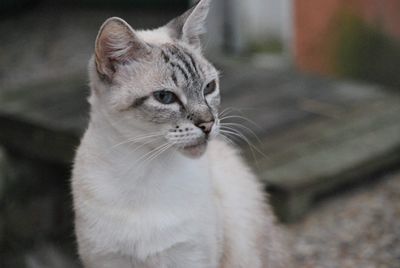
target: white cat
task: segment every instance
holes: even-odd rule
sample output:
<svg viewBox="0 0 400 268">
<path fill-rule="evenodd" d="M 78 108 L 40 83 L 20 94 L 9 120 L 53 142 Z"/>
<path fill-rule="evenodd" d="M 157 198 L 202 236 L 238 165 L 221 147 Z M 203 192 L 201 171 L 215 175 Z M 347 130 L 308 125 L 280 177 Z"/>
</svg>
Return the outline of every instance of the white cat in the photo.
<svg viewBox="0 0 400 268">
<path fill-rule="evenodd" d="M 110 18 L 102 26 L 96 41 L 95 55 L 90 63 L 91 95 L 89 101 L 91 105 L 91 119 L 76 156 L 72 179 L 76 232 L 80 256 L 86 268 L 143 268 L 147 267 L 196 268 L 230 268 L 285 267 L 285 253 L 281 247 L 279 233 L 273 222 L 274 218 L 266 202 L 262 188 L 255 177 L 233 148 L 218 138 L 219 127 L 218 110 L 220 102 L 218 72 L 202 55 L 199 36 L 204 32 L 203 27 L 209 8 L 209 0 L 202 0 L 195 6 L 163 27 L 150 31 L 135 31 L 122 19 Z"/>
</svg>

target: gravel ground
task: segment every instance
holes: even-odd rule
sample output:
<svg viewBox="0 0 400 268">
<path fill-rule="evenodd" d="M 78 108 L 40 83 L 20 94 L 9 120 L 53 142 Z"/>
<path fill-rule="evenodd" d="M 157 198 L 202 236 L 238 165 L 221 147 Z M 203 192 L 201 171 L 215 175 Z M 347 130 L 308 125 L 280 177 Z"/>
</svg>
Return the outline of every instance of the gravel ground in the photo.
<svg viewBox="0 0 400 268">
<path fill-rule="evenodd" d="M 299 222 L 286 226 L 292 248 L 290 248 L 294 258 L 293 268 L 400 268 L 400 173 L 388 176 L 378 181 L 364 186 L 352 188 L 346 193 L 341 192 L 336 196 L 322 202 L 308 213 L 304 219 Z M 49 246 L 34 252 L 27 257 L 27 267 L 34 268 L 58 267 L 73 268 L 80 267 L 61 252 Z"/>
<path fill-rule="evenodd" d="M 367 268 L 371 267 L 400 268 L 400 173 L 386 176 L 386 178 L 362 187 L 355 188 L 344 194 L 342 193 L 323 202 L 309 213 L 303 220 L 288 227 L 294 257 L 295 267 L 325 267 L 329 268 L 333 267 L 348 268 L 346 267 Z"/>
</svg>

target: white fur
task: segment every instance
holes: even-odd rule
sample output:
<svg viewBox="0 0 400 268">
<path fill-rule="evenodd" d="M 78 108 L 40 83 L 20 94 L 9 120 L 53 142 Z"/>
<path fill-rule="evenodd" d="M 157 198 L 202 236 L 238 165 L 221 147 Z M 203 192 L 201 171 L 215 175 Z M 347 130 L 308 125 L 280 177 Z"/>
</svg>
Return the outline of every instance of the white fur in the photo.
<svg viewBox="0 0 400 268">
<path fill-rule="evenodd" d="M 156 44 L 160 44 L 169 43 L 173 41 L 169 35 L 168 32 L 167 28 L 163 27 L 153 30 L 145 30 L 139 31 L 137 32 L 138 36 L 149 43 Z"/>
<path fill-rule="evenodd" d="M 86 268 L 266 268 L 285 267 L 279 234 L 274 224 L 274 218 L 265 200 L 263 191 L 255 177 L 234 149 L 215 137 L 218 131 L 218 119 L 215 124 L 207 149 L 203 155 L 205 146 L 190 147 L 201 140 L 206 141 L 205 134 L 187 118 L 175 118 L 174 122 L 155 123 L 148 120 L 149 114 L 131 107 L 136 97 L 147 96 L 146 105 L 156 110 L 163 106 L 152 97 L 152 92 L 164 86 L 165 72 L 163 65 L 157 63 L 157 59 L 131 62 L 111 68 L 107 53 L 114 53 L 115 46 L 126 44 L 129 48 L 147 49 L 146 43 L 154 46 L 172 42 L 166 28 L 150 31 L 140 31 L 134 32 L 122 19 L 109 19 L 110 27 L 103 26 L 98 38 L 100 45 L 96 49 L 96 56 L 90 62 L 90 76 L 92 92 L 89 101 L 91 105 L 91 120 L 77 152 L 74 165 L 72 181 L 76 232 L 80 256 Z M 128 55 L 117 55 L 125 61 L 127 56 L 152 57 L 157 56 L 125 50 L 123 46 L 116 51 Z M 214 106 L 219 104 L 219 89 L 202 100 Z M 162 138 L 149 142 L 138 138 L 155 132 L 162 133 Z M 205 67 L 210 66 L 197 49 L 192 49 L 196 59 Z M 190 154 L 198 156 L 194 160 L 183 155 L 180 150 L 189 145 Z M 216 73 L 215 68 L 208 67 L 207 79 L 215 79 Z M 203 0 L 202 5 L 194 12 L 206 12 L 207 0 Z M 165 149 L 156 158 L 151 153 L 156 147 Z M 169 109 L 179 111 L 179 104 L 170 104 Z M 100 76 L 101 70 L 108 79 L 105 83 Z M 198 110 L 209 105 L 195 103 Z M 162 147 L 165 141 L 175 148 Z M 132 46 L 132 40 L 139 42 L 140 46 Z M 127 142 L 129 138 L 136 137 L 135 142 Z M 213 116 L 217 119 L 216 109 Z M 180 128 L 179 134 L 174 128 Z M 193 18 L 202 17 L 195 14 Z"/>
<path fill-rule="evenodd" d="M 93 117 L 77 153 L 73 175 L 73 190 L 76 218 L 76 230 L 79 246 L 79 251 L 86 268 L 107 268 L 181 267 L 285 267 L 280 265 L 282 254 L 272 216 L 266 213 L 263 195 L 255 178 L 234 150 L 222 141 L 216 140 L 210 142 L 206 154 L 199 159 L 188 159 L 176 151 L 162 155 L 155 162 L 135 168 L 135 161 L 143 156 L 149 149 L 135 150 L 125 146 L 115 147 L 119 135 L 108 127 L 107 119 L 97 115 Z"/>
<path fill-rule="evenodd" d="M 91 121 L 77 153 L 73 174 L 73 193 L 79 251 L 86 268 L 117 267 L 121 268 L 168 267 L 227 267 L 285 267 L 278 265 L 282 254 L 276 229 L 273 225 L 273 217 L 270 211 L 266 209 L 262 191 L 253 175 L 234 150 L 222 141 L 216 140 L 209 142 L 207 152 L 200 159 L 189 159 L 174 149 L 165 152 L 152 162 L 146 163 L 138 163 L 156 146 L 130 145 L 124 144 L 128 131 L 133 138 L 151 132 L 152 128 L 146 124 L 136 125 L 133 118 L 132 125 L 117 126 L 120 118 L 109 113 L 105 108 L 105 101 L 93 94 L 91 98 L 92 108 Z"/>
</svg>

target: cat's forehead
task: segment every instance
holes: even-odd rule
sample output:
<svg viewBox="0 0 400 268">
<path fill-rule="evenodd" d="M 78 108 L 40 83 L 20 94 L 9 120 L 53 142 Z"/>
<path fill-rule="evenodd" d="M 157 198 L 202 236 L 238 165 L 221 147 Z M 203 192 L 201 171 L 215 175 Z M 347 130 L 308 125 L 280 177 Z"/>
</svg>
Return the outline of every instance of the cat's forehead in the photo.
<svg viewBox="0 0 400 268">
<path fill-rule="evenodd" d="M 151 43 L 152 51 L 150 58 L 146 61 L 133 61 L 129 64 L 125 65 L 119 70 L 117 80 L 117 86 L 125 89 L 128 95 L 143 96 L 147 95 L 154 91 L 165 89 L 173 91 L 185 99 L 197 102 L 203 100 L 203 90 L 206 85 L 213 80 L 218 79 L 218 72 L 211 63 L 210 63 L 202 56 L 201 52 L 195 50 L 183 44 L 173 41 L 171 42 L 157 44 Z"/>
<path fill-rule="evenodd" d="M 217 74 L 214 67 L 205 59 L 204 59 L 202 55 L 195 51 L 182 45 L 171 43 L 160 45 L 160 60 L 165 64 L 167 72 L 168 79 L 173 82 L 173 85 L 184 90 L 186 95 L 192 95 L 197 92 L 200 93 L 205 84 L 216 78 Z"/>
<path fill-rule="evenodd" d="M 218 75 L 215 69 L 202 55 L 202 54 L 196 51 L 178 43 L 167 43 L 160 46 L 160 56 L 166 65 L 173 73 L 172 75 L 181 76 L 186 81 L 191 83 L 195 83 L 204 80 L 210 79 L 210 76 L 216 76 Z"/>
</svg>

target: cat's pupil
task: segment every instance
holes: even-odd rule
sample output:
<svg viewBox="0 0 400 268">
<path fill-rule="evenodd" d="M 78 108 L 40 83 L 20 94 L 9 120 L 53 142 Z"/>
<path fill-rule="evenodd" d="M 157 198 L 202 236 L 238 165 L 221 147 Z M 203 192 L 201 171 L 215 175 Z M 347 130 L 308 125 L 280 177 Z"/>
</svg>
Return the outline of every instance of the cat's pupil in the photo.
<svg viewBox="0 0 400 268">
<path fill-rule="evenodd" d="M 153 94 L 156 100 L 163 104 L 171 104 L 175 102 L 176 102 L 177 99 L 174 93 L 171 92 L 166 90 L 163 90 L 155 92 Z"/>
</svg>

